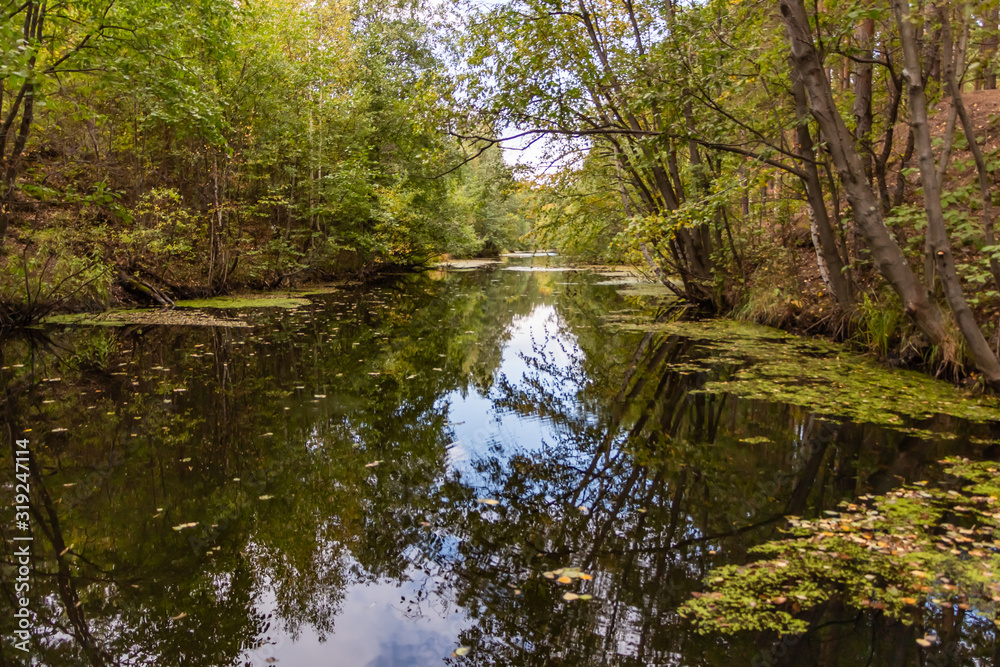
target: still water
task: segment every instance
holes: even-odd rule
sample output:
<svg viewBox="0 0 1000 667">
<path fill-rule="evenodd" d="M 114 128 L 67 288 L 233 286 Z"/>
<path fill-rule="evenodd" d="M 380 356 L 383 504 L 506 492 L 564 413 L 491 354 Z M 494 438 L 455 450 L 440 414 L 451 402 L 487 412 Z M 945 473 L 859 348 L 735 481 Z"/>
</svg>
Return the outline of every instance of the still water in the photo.
<svg viewBox="0 0 1000 667">
<path fill-rule="evenodd" d="M 1000 431 L 994 421 L 939 414 L 933 404 L 915 417 L 910 406 L 870 419 L 848 410 L 731 394 L 723 384 L 748 363 L 735 348 L 725 356 L 696 336 L 622 325 L 667 316 L 663 302 L 624 291 L 615 276 L 553 269 L 540 257 L 472 271 L 433 272 L 311 294 L 300 307 L 211 311 L 235 326 L 58 326 L 2 344 L 3 421 L 10 450 L 2 465 L 4 607 L 15 605 L 15 446 L 17 437 L 30 442 L 31 500 L 30 652 L 15 648 L 13 611 L 2 613 L 2 665 L 203 665 L 385 667 L 396 665 L 820 665 L 995 664 L 994 629 L 969 615 L 944 649 L 918 653 L 914 629 L 871 612 L 842 611 L 800 636 L 699 634 L 676 611 L 715 566 L 748 561 L 748 548 L 776 536 L 786 515 L 815 516 L 845 500 L 934 476 L 944 455 L 989 456 Z M 767 354 L 783 355 L 779 339 Z"/>
</svg>

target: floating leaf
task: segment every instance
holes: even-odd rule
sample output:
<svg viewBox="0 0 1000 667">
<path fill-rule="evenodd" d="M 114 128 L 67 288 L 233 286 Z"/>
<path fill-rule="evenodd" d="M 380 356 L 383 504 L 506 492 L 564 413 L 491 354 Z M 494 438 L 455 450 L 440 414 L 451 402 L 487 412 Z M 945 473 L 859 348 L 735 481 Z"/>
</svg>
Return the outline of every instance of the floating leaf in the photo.
<svg viewBox="0 0 1000 667">
<path fill-rule="evenodd" d="M 572 582 L 572 579 L 568 576 L 563 575 L 559 577 L 556 581 L 563 584 L 568 584 Z"/>
<path fill-rule="evenodd" d="M 186 612 L 181 612 L 180 614 L 171 617 L 171 620 L 179 620 L 187 616 Z"/>
<path fill-rule="evenodd" d="M 454 655 L 459 657 L 467 655 L 470 651 L 470 648 L 462 646 L 458 648 L 454 651 Z"/>
<path fill-rule="evenodd" d="M 173 530 L 178 531 L 197 526 L 199 522 L 193 522 L 187 523 L 177 525 L 173 527 Z"/>
<path fill-rule="evenodd" d="M 562 598 L 567 601 L 573 601 L 579 599 L 580 596 L 574 593 L 568 592 L 567 592 L 563 594 Z"/>
<path fill-rule="evenodd" d="M 372 462 L 365 465 L 366 468 L 370 468 L 378 466 L 382 461 L 381 460 L 377 460 Z"/>
<path fill-rule="evenodd" d="M 259 496 L 260 501 L 261 500 L 268 500 L 273 498 L 275 496 L 269 495 L 263 495 Z"/>
<path fill-rule="evenodd" d="M 492 506 L 500 504 L 498 500 L 490 498 L 481 498 L 476 500 L 479 503 L 484 504 Z"/>
</svg>

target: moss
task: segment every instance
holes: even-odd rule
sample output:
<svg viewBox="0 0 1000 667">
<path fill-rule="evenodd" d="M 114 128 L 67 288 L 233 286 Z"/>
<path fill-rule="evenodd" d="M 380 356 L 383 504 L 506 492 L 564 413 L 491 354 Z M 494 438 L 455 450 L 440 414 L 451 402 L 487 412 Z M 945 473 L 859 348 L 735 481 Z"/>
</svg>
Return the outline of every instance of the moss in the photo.
<svg viewBox="0 0 1000 667">
<path fill-rule="evenodd" d="M 229 309 L 252 308 L 278 308 L 291 309 L 310 305 L 310 301 L 306 299 L 287 296 L 255 295 L 241 295 L 239 296 L 229 296 L 179 301 L 175 305 L 179 308 L 206 308 Z"/>
<path fill-rule="evenodd" d="M 731 394 L 745 398 L 777 401 L 804 407 L 817 414 L 834 415 L 890 427 L 903 427 L 906 419 L 924 419 L 943 414 L 979 422 L 1000 419 L 1000 401 L 987 397 L 976 397 L 945 382 L 932 379 L 918 372 L 888 369 L 854 354 L 844 347 L 823 341 L 802 339 L 769 327 L 728 320 L 674 322 L 650 325 L 637 323 L 634 315 L 612 323 L 620 328 L 662 332 L 695 340 L 695 345 L 690 355 L 709 377 L 700 391 Z M 675 370 L 692 372 L 692 359 L 688 358 Z"/>
</svg>

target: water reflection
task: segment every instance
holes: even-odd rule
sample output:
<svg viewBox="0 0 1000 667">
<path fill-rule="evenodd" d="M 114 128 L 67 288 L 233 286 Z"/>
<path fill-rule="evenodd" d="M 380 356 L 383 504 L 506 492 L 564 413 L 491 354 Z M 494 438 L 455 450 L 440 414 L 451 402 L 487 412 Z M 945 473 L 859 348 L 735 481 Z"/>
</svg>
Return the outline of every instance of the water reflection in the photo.
<svg viewBox="0 0 1000 667">
<path fill-rule="evenodd" d="M 695 341 L 661 333 L 620 331 L 608 325 L 611 316 L 637 307 L 595 276 L 578 272 L 488 270 L 406 278 L 314 296 L 308 309 L 246 312 L 249 328 L 140 327 L 52 329 L 41 339 L 7 341 L 0 350 L 4 375 L 3 418 L 11 437 L 26 433 L 32 442 L 33 609 L 36 644 L 28 657 L 13 648 L 11 618 L 0 619 L 3 664 L 90 665 L 408 665 L 412 664 L 541 665 L 917 664 L 912 630 L 850 611 L 790 643 L 765 634 L 732 638 L 696 635 L 675 613 L 714 564 L 745 561 L 748 548 L 774 535 L 784 514 L 814 515 L 844 499 L 930 474 L 946 453 L 979 454 L 991 427 L 941 418 L 920 427 L 959 437 L 926 437 L 814 415 L 795 406 L 699 392 L 711 372 L 685 365 L 708 353 Z M 992 652 L 992 631 L 967 618 L 953 619 L 952 661 Z M 3 525 L 3 591 L 13 601 L 11 526 Z M 4 458 L 4 503 L 13 498 L 13 458 Z M 545 575 L 563 568 L 580 568 L 567 584 Z M 449 657 L 459 645 L 472 649 L 464 658 Z M 593 598 L 564 600 L 566 592 Z"/>
</svg>

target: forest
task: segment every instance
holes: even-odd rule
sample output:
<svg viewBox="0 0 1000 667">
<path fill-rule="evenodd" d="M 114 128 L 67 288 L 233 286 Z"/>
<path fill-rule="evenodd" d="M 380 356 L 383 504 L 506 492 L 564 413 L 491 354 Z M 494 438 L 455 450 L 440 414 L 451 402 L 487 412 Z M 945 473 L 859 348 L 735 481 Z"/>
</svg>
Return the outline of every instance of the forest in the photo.
<svg viewBox="0 0 1000 667">
<path fill-rule="evenodd" d="M 0 463 L 0 593 L 15 613 L 0 615 L 0 665 L 195 665 L 211 667 L 431 665 L 621 667 L 1000 665 L 1000 231 L 1000 2 L 909 0 L 484 0 L 79 0 L 11 0 L 0 13 L 0 428 L 11 450 Z"/>
<path fill-rule="evenodd" d="M 441 253 L 465 256 L 518 248 L 525 231 L 512 174 L 495 149 L 465 162 L 461 144 L 446 131 L 457 111 L 438 18 L 431 10 L 406 3 L 376 9 L 361 3 L 247 2 L 104 2 L 7 4 L 3 28 L 0 227 L 3 258 L 0 319 L 13 324 L 34 321 L 54 308 L 95 309 L 123 299 L 170 306 L 177 298 L 221 294 L 241 287 L 270 288 L 309 278 L 364 274 L 389 266 L 420 266 Z"/>
<path fill-rule="evenodd" d="M 400 2 L 378 9 L 361 3 L 280 1 L 180 3 L 104 0 L 69 4 L 30 1 L 5 7 L 0 122 L 0 321 L 24 325 L 60 310 L 95 310 L 126 301 L 170 306 L 178 298 L 221 294 L 244 288 L 269 289 L 319 279 L 425 266 L 442 257 L 494 256 L 502 251 L 549 246 L 581 263 L 633 263 L 696 309 L 831 336 L 884 358 L 983 386 L 1000 386 L 1000 254 L 993 217 L 998 162 L 997 3 L 801 2 L 598 3 L 531 0 L 484 4 Z"/>
</svg>

